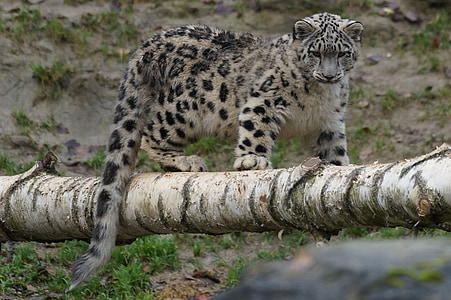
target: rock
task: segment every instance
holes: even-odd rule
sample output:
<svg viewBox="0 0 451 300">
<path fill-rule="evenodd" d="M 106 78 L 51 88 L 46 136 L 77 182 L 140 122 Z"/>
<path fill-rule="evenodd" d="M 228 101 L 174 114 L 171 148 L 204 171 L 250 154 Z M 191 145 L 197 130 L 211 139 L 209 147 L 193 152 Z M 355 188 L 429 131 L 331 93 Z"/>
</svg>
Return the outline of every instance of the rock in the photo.
<svg viewBox="0 0 451 300">
<path fill-rule="evenodd" d="M 412 12 L 408 12 L 404 15 L 406 19 L 406 20 L 411 23 L 417 23 L 421 22 L 421 20 L 418 15 Z"/>
<path fill-rule="evenodd" d="M 378 54 L 369 54 L 368 56 L 367 54 L 367 59 L 365 60 L 369 63 L 367 64 L 373 65 L 378 63 L 385 58 L 382 58 L 384 57 Z"/>
<path fill-rule="evenodd" d="M 33 142 L 30 138 L 30 137 L 22 135 L 12 135 L 9 137 L 11 144 L 12 144 L 17 147 L 31 147 L 33 146 Z"/>
<path fill-rule="evenodd" d="M 372 241 L 355 241 L 319 248 L 309 247 L 301 252 L 291 261 L 266 263 L 252 267 L 246 271 L 242 278 L 241 285 L 220 295 L 216 300 L 243 299 L 253 300 L 300 299 L 383 299 L 387 300 L 394 299 L 401 300 L 406 299 L 448 299 L 451 292 L 451 240 L 439 240 L 425 239 L 421 240 Z"/>
</svg>

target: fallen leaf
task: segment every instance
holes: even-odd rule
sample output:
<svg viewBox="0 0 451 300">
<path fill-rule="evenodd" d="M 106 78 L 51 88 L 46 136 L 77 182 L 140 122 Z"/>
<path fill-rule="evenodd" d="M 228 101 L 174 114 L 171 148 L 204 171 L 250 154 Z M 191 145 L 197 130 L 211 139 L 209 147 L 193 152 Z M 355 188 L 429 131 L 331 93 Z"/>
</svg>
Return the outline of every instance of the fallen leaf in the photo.
<svg viewBox="0 0 451 300">
<path fill-rule="evenodd" d="M 142 266 L 142 271 L 148 273 L 150 270 L 150 263 L 147 263 Z"/>
<path fill-rule="evenodd" d="M 5 8 L 4 10 L 8 12 L 9 13 L 16 13 L 20 11 L 20 7 L 14 7 L 10 8 Z"/>
<path fill-rule="evenodd" d="M 215 271 L 212 269 L 207 270 L 203 269 L 204 270 L 198 270 L 193 272 L 192 277 L 197 278 L 207 278 L 211 280 L 216 283 L 220 283 L 221 281 L 217 276 Z"/>
<path fill-rule="evenodd" d="M 34 286 L 30 285 L 26 285 L 26 288 L 30 291 L 34 292 L 38 292 L 38 291 Z"/>
<path fill-rule="evenodd" d="M 208 298 L 208 296 L 206 295 L 201 294 L 197 294 L 196 296 L 196 300 L 207 300 Z"/>
<path fill-rule="evenodd" d="M 192 275 L 192 276 L 196 278 L 200 278 L 204 277 L 207 271 L 206 269 L 201 269 L 203 270 L 195 270 Z"/>
<path fill-rule="evenodd" d="M 430 46 L 433 48 L 438 48 L 440 44 L 442 38 L 441 35 L 437 35 L 436 37 L 430 40 Z"/>
<path fill-rule="evenodd" d="M 362 130 L 364 133 L 371 133 L 371 129 L 368 127 L 363 127 Z"/>
<path fill-rule="evenodd" d="M 382 13 L 381 14 L 381 15 L 386 16 L 390 16 L 394 15 L 394 10 L 388 7 L 384 8 Z"/>
<path fill-rule="evenodd" d="M 417 23 L 421 22 L 421 20 L 418 15 L 412 12 L 409 12 L 404 15 L 405 19 L 406 18 L 408 22 L 413 23 Z"/>
<path fill-rule="evenodd" d="M 69 132 L 68 128 L 64 127 L 63 126 L 62 124 L 58 124 L 56 127 L 57 133 L 60 134 L 69 134 Z"/>
<path fill-rule="evenodd" d="M 48 272 L 47 273 L 53 277 L 56 277 L 56 272 L 54 268 L 50 266 L 49 266 L 44 269 Z"/>
<path fill-rule="evenodd" d="M 191 275 L 185 274 L 184 277 L 185 279 L 194 281 L 197 280 L 196 278 Z"/>
</svg>

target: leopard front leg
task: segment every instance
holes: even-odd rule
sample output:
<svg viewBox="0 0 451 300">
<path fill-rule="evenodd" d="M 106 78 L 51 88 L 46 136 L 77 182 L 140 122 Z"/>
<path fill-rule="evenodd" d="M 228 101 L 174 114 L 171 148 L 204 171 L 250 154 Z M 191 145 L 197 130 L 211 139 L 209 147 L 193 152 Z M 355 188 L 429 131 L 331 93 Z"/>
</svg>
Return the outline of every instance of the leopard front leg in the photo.
<svg viewBox="0 0 451 300">
<path fill-rule="evenodd" d="M 234 163 L 234 168 L 238 170 L 255 170 L 272 169 L 272 164 L 270 158 L 274 147 L 274 143 L 279 131 L 277 123 L 280 120 L 274 116 L 270 116 L 264 106 L 258 106 L 254 107 L 246 107 L 242 109 L 239 115 L 239 124 L 237 145 L 235 149 L 235 155 L 236 159 Z"/>
<path fill-rule="evenodd" d="M 141 142 L 141 148 L 146 151 L 150 159 L 158 163 L 163 170 L 169 172 L 207 172 L 208 170 L 204 159 L 196 155 L 186 155 L 183 150 L 187 143 L 186 139 L 177 138 L 172 129 L 167 132 L 161 133 L 163 127 L 153 126 L 160 129 L 155 131 L 151 130 L 152 126 L 147 126 Z"/>
<path fill-rule="evenodd" d="M 143 149 L 146 151 L 150 159 L 158 163 L 163 170 L 167 172 L 207 172 L 208 169 L 204 160 L 200 157 L 196 155 L 187 155 L 182 151 L 163 149 L 155 147 L 148 148 L 144 145 Z"/>
<path fill-rule="evenodd" d="M 312 146 L 314 156 L 319 156 L 320 158 L 328 161 L 332 164 L 340 166 L 344 166 L 349 164 L 349 158 L 347 150 L 347 145 L 344 122 L 343 124 L 334 128 L 327 128 L 320 130 L 314 134 L 308 136 L 306 139 Z"/>
</svg>

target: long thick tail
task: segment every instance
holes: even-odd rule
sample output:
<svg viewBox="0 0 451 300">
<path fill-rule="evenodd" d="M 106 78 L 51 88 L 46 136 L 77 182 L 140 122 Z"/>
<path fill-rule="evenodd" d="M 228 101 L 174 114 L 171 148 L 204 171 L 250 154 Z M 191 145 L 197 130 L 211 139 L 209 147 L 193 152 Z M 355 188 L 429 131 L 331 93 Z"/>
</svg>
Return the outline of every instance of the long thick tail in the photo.
<svg viewBox="0 0 451 300">
<path fill-rule="evenodd" d="M 119 222 L 119 211 L 125 188 L 128 182 L 135 165 L 136 158 L 141 141 L 141 125 L 138 99 L 140 99 L 134 78 L 130 78 L 127 71 L 120 88 L 117 105 L 114 116 L 114 128 L 110 136 L 105 167 L 99 187 L 96 195 L 97 201 L 95 221 L 91 243 L 88 249 L 74 264 L 72 268 L 72 281 L 69 290 L 71 290 L 96 273 L 104 266 L 109 259 L 115 247 L 117 233 Z"/>
</svg>

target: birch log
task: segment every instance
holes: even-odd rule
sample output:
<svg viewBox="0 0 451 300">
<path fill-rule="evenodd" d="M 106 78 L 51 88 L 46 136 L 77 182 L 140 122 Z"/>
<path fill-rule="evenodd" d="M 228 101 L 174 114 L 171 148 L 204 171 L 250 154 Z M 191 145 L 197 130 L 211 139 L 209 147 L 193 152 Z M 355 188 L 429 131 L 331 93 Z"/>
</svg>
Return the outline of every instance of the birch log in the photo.
<svg viewBox="0 0 451 300">
<path fill-rule="evenodd" d="M 204 173 L 152 173 L 135 175 L 131 180 L 121 208 L 121 224 L 118 235 L 118 243 L 130 242 L 140 236 L 178 232 L 218 234 L 240 231 L 259 232 L 286 229 L 297 229 L 316 233 L 320 236 L 336 232 L 343 228 L 359 226 L 379 226 L 386 227 L 401 226 L 411 228 L 440 228 L 451 232 L 451 148 L 445 144 L 430 153 L 416 158 L 386 164 L 352 165 L 344 167 L 330 166 L 313 157 L 295 168 L 257 171 Z M 0 241 L 15 240 L 55 241 L 71 239 L 89 240 L 94 219 L 94 201 L 98 178 L 78 177 L 57 177 L 49 171 L 56 160 L 49 155 L 43 162 L 39 162 L 29 171 L 21 175 L 0 177 Z"/>
</svg>

